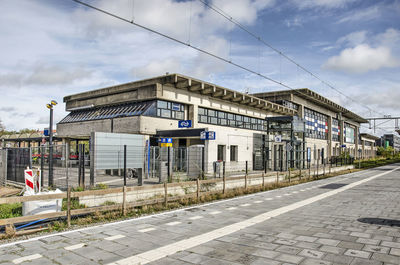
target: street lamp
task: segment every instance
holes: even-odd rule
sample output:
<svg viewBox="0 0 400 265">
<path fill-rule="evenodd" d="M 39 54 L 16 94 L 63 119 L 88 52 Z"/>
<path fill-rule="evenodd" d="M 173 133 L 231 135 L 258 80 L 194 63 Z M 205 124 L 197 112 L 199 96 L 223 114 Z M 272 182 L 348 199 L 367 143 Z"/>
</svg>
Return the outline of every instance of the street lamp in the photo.
<svg viewBox="0 0 400 265">
<path fill-rule="evenodd" d="M 49 187 L 53 186 L 53 145 L 52 141 L 53 135 L 53 106 L 55 106 L 58 104 L 57 101 L 53 100 L 51 100 L 50 103 L 46 104 L 46 106 L 50 111 L 50 115 L 49 134 L 49 168 L 48 185 Z"/>
</svg>

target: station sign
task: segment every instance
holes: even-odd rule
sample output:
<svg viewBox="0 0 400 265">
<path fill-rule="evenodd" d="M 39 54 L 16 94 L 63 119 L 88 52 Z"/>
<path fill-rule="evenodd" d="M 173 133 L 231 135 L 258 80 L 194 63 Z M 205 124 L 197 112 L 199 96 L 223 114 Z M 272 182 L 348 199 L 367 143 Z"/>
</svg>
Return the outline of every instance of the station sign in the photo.
<svg viewBox="0 0 400 265">
<path fill-rule="evenodd" d="M 161 143 L 161 147 L 172 147 L 172 138 L 159 138 L 159 143 Z"/>
<path fill-rule="evenodd" d="M 180 120 L 178 123 L 178 128 L 191 128 L 192 126 L 192 120 Z"/>
<path fill-rule="evenodd" d="M 204 131 L 200 132 L 200 139 L 203 140 L 215 140 L 216 138 L 216 132 L 214 131 Z"/>
<path fill-rule="evenodd" d="M 342 148 L 346 148 L 346 144 L 342 144 L 344 145 L 341 145 Z"/>
</svg>

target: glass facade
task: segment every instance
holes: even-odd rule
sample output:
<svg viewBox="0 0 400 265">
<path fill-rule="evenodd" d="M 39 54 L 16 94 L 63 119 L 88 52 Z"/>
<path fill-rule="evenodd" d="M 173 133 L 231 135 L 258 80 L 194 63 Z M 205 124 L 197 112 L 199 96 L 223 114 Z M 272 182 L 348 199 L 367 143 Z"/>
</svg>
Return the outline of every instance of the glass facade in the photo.
<svg viewBox="0 0 400 265">
<path fill-rule="evenodd" d="M 328 117 L 325 115 L 310 109 L 306 108 L 304 108 L 304 118 L 306 123 L 305 127 L 306 131 L 306 137 L 310 138 L 321 139 L 326 140 L 328 136 Z"/>
<path fill-rule="evenodd" d="M 338 142 L 340 141 L 340 136 L 341 132 L 340 128 L 341 129 L 339 124 L 339 120 L 332 118 L 332 140 Z"/>
<path fill-rule="evenodd" d="M 299 105 L 290 101 L 286 100 L 270 100 L 273 102 L 281 105 L 291 109 L 297 110 L 299 109 Z"/>
<path fill-rule="evenodd" d="M 345 142 L 348 143 L 354 144 L 355 128 L 352 126 L 346 123 L 345 124 L 344 132 Z"/>
<path fill-rule="evenodd" d="M 184 119 L 184 105 L 182 104 L 166 101 L 161 100 L 157 100 L 157 109 L 156 116 L 160 117 L 167 118 L 182 120 Z"/>
<path fill-rule="evenodd" d="M 225 126 L 261 131 L 264 130 L 264 120 L 262 119 L 254 118 L 242 115 L 229 113 L 227 112 L 214 110 L 201 107 L 198 107 L 198 123 L 204 123 Z"/>
</svg>

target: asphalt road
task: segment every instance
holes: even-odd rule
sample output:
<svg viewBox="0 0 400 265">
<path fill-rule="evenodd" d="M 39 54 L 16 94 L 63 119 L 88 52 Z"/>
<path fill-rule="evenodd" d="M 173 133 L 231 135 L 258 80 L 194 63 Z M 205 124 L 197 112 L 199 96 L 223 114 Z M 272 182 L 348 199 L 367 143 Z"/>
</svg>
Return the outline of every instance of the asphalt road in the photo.
<svg viewBox="0 0 400 265">
<path fill-rule="evenodd" d="M 29 240 L 0 245 L 0 264 L 124 264 L 364 264 L 400 264 L 400 165 L 392 165 L 285 188 L 192 207 L 150 216 L 34 238 Z"/>
</svg>

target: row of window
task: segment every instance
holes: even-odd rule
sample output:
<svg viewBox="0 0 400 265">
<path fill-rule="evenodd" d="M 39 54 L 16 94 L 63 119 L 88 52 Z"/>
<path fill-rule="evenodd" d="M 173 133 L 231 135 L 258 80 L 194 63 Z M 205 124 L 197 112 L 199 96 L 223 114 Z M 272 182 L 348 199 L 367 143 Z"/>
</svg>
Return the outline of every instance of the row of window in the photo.
<svg viewBox="0 0 400 265">
<path fill-rule="evenodd" d="M 159 117 L 176 119 L 183 120 L 184 118 L 184 105 L 182 104 L 171 102 L 159 100 L 157 102 L 157 116 Z"/>
<path fill-rule="evenodd" d="M 264 130 L 264 119 L 252 118 L 247 116 L 220 111 L 198 107 L 198 122 L 203 123 L 218 125 L 233 127 L 240 128 L 255 130 Z"/>
<path fill-rule="evenodd" d="M 310 138 L 321 139 L 326 140 L 328 136 L 328 127 L 327 125 L 328 117 L 325 115 L 310 109 L 306 108 L 304 108 L 304 118 L 306 122 L 306 127 L 305 125 L 306 133 L 306 137 Z"/>
<path fill-rule="evenodd" d="M 220 161 L 226 161 L 225 155 L 226 151 L 226 146 L 224 145 L 218 145 L 217 152 L 217 160 Z M 231 162 L 238 161 L 238 146 L 236 145 L 230 145 L 230 160 Z"/>
</svg>

